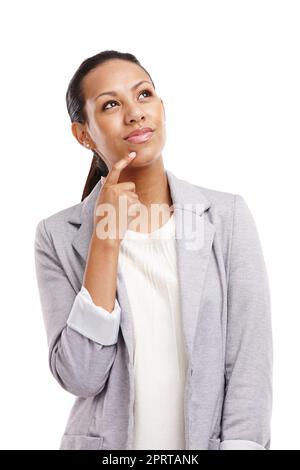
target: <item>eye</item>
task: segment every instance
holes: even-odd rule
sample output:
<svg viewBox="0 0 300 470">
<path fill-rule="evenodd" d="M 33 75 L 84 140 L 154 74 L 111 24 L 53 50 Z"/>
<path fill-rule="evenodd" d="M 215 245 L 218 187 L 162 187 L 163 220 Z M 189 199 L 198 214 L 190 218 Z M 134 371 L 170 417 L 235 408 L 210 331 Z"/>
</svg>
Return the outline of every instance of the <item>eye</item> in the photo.
<svg viewBox="0 0 300 470">
<path fill-rule="evenodd" d="M 110 109 L 112 108 L 107 108 L 107 105 L 111 103 L 116 103 L 116 101 L 115 100 L 111 100 L 107 102 L 103 105 L 102 110 Z M 149 94 L 149 96 L 152 96 L 153 95 L 151 91 L 146 89 L 142 91 L 139 96 L 144 93 L 145 93 L 145 92 Z"/>
<path fill-rule="evenodd" d="M 139 94 L 145 93 L 145 92 L 149 94 L 151 97 L 152 95 L 151 91 L 150 91 L 146 89 L 144 90 Z"/>
</svg>

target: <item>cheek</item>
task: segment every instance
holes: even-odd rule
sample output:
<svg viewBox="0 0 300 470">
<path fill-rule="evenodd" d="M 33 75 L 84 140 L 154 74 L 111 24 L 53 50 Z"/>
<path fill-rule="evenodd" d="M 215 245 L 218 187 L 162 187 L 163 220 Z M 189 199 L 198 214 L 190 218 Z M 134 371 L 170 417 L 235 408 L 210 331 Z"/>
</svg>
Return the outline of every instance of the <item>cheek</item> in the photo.
<svg viewBox="0 0 300 470">
<path fill-rule="evenodd" d="M 103 123 L 97 114 L 94 114 L 92 118 L 89 121 L 89 129 L 91 133 L 93 138 L 98 141 L 103 139 L 103 133 L 104 135 L 103 128 Z"/>
<path fill-rule="evenodd" d="M 163 127 L 165 124 L 165 116 L 163 111 L 160 106 L 157 106 L 155 110 L 153 115 L 154 119 L 154 121 L 157 125 L 157 127 Z"/>
<path fill-rule="evenodd" d="M 157 132 L 158 132 L 161 137 L 164 137 L 166 132 L 166 125 L 164 117 L 160 115 L 156 121 Z"/>
<path fill-rule="evenodd" d="M 97 139 L 106 145 L 110 146 L 114 144 L 115 139 L 122 135 L 118 121 L 114 116 L 109 116 L 109 119 L 105 119 L 101 116 L 97 115 L 95 122 L 95 135 L 97 135 Z"/>
</svg>

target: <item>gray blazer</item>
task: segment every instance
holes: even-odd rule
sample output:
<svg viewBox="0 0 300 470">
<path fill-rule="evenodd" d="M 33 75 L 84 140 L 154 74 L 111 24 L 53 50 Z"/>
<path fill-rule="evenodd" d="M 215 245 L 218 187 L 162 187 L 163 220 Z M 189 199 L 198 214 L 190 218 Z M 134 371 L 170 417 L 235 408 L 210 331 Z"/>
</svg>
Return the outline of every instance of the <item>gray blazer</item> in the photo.
<svg viewBox="0 0 300 470">
<path fill-rule="evenodd" d="M 177 177 L 166 169 L 175 215 L 177 256 L 184 339 L 188 358 L 184 400 L 186 449 L 249 449 L 266 450 L 270 448 L 270 428 L 272 404 L 272 383 L 273 351 L 269 284 L 260 242 L 254 220 L 243 196 L 197 186 Z M 84 201 L 41 220 L 36 227 L 35 240 L 36 274 L 49 351 L 48 359 L 51 372 L 61 387 L 76 396 L 60 445 L 60 449 L 131 449 L 133 433 L 134 378 L 133 373 L 133 325 L 129 302 L 122 272 L 118 273 L 117 299 L 121 308 L 121 317 L 117 343 L 104 346 L 66 325 L 75 299 L 81 288 L 93 226 L 93 214 L 96 198 L 101 188 L 101 179 Z M 192 245 L 190 236 L 194 222 L 189 215 L 196 219 L 200 243 Z"/>
</svg>

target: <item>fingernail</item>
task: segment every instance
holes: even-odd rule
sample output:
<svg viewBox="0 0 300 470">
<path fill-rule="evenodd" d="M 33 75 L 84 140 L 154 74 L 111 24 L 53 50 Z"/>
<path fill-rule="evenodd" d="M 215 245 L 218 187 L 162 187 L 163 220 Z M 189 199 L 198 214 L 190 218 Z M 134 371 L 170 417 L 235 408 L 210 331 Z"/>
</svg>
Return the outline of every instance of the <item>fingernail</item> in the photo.
<svg viewBox="0 0 300 470">
<path fill-rule="evenodd" d="M 134 152 L 130 152 L 129 155 L 129 157 L 132 158 L 132 159 L 136 157 L 136 152 L 132 151 Z"/>
</svg>

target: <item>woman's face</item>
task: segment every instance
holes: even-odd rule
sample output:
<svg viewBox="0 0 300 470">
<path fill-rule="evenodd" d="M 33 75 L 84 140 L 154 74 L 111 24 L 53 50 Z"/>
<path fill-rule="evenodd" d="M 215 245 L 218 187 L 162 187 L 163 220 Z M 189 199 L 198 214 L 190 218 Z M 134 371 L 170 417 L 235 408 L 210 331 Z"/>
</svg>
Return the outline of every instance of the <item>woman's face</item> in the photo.
<svg viewBox="0 0 300 470">
<path fill-rule="evenodd" d="M 81 143 L 86 140 L 91 144 L 91 148 L 96 149 L 107 165 L 108 169 L 117 161 L 133 150 L 137 152 L 137 157 L 132 161 L 131 166 L 141 166 L 149 164 L 161 156 L 161 152 L 166 140 L 165 125 L 165 112 L 163 102 L 157 94 L 147 73 L 139 66 L 130 62 L 118 59 L 113 59 L 102 64 L 90 72 L 83 80 L 83 90 L 85 98 L 85 108 L 88 121 L 84 126 L 80 124 L 77 128 L 77 137 Z M 155 130 L 152 136 L 147 142 L 136 144 L 123 140 L 127 135 L 139 127 L 149 127 Z M 116 95 L 108 94 L 101 94 L 114 91 Z M 139 82 L 143 82 L 134 88 Z"/>
</svg>

